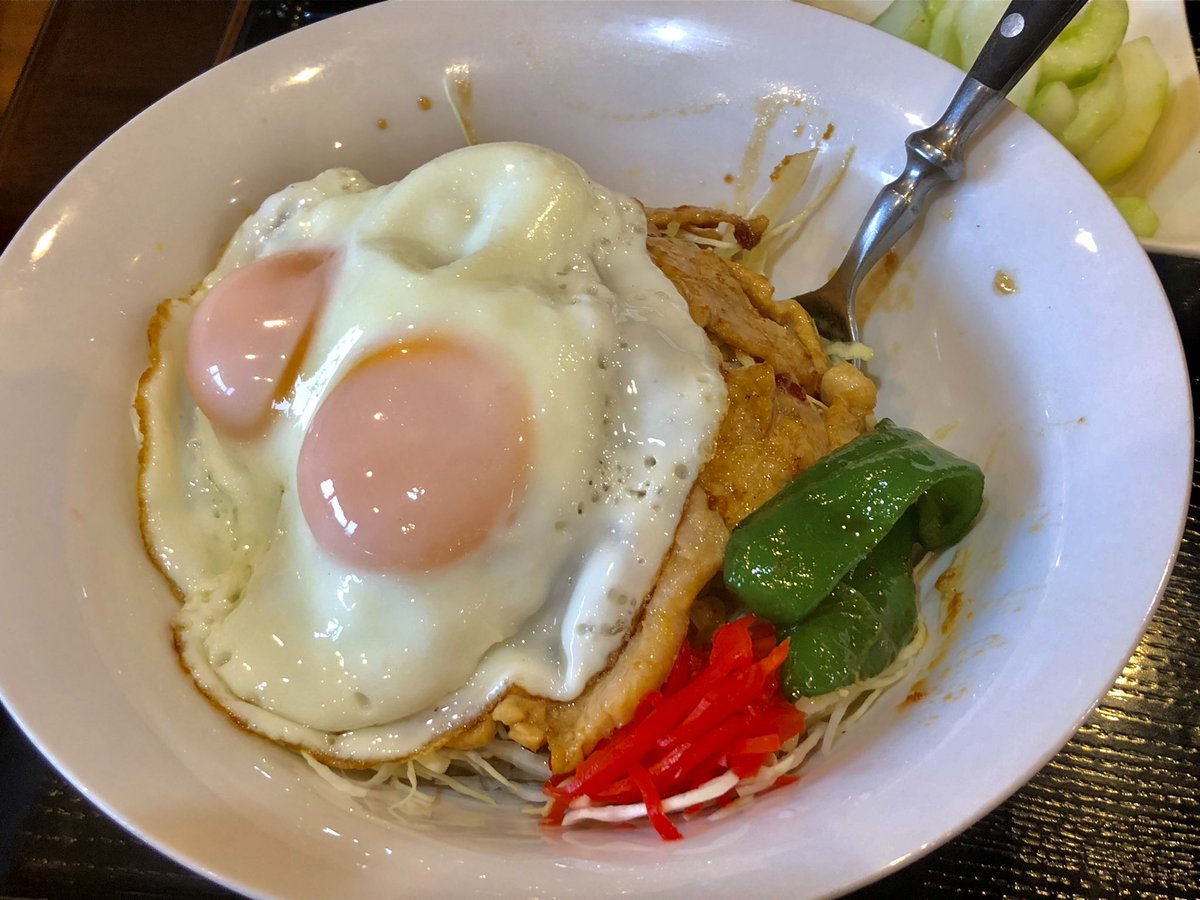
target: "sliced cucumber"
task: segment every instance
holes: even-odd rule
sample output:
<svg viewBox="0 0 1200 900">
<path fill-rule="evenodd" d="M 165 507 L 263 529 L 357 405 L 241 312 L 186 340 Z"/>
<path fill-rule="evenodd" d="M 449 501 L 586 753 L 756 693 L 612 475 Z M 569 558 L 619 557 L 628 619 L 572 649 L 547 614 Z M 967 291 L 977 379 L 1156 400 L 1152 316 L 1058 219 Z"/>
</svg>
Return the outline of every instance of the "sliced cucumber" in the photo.
<svg viewBox="0 0 1200 900">
<path fill-rule="evenodd" d="M 1008 100 L 1021 109 L 1027 111 L 1033 101 L 1038 85 L 1041 80 L 1041 61 L 1037 60 L 1015 86 L 1008 92 Z"/>
<path fill-rule="evenodd" d="M 1006 0 L 963 0 L 958 5 L 959 9 L 954 20 L 954 27 L 961 51 L 961 60 L 963 68 L 969 68 L 974 62 L 989 36 L 994 29 L 1007 5 Z"/>
<path fill-rule="evenodd" d="M 1094 78 L 1122 44 L 1128 24 L 1129 12 L 1126 0 L 1091 0 L 1045 51 L 1041 59 L 1043 81 L 1065 81 L 1070 87 L 1076 87 Z"/>
<path fill-rule="evenodd" d="M 895 0 L 872 22 L 873 26 L 923 48 L 928 41 L 931 29 L 932 16 L 928 11 L 924 0 Z"/>
<path fill-rule="evenodd" d="M 1064 81 L 1052 81 L 1041 86 L 1037 91 L 1028 109 L 1028 113 L 1033 118 L 1055 137 L 1060 139 L 1064 129 L 1076 117 L 1078 110 L 1078 102 Z"/>
<path fill-rule="evenodd" d="M 1079 155 L 1080 162 L 1101 182 L 1109 181 L 1128 170 L 1141 154 L 1163 112 L 1169 94 L 1169 77 L 1164 65 L 1149 37 L 1143 37 L 1121 46 L 1115 58 L 1120 62 L 1125 98 L 1124 108 L 1120 117 L 1088 148 Z"/>
<path fill-rule="evenodd" d="M 1072 92 L 1078 104 L 1078 113 L 1062 132 L 1061 141 L 1070 152 L 1077 156 L 1094 144 L 1098 137 L 1121 117 L 1125 106 L 1125 89 L 1119 57 L 1114 57 L 1101 70 L 1095 79 Z"/>
<path fill-rule="evenodd" d="M 1152 237 L 1157 231 L 1159 224 L 1159 220 L 1155 212 L 1143 198 L 1131 196 L 1113 196 L 1112 201 L 1138 237 Z"/>
<path fill-rule="evenodd" d="M 962 55 L 955 27 L 955 19 L 961 7 L 959 3 L 942 3 L 934 14 L 932 21 L 930 35 L 925 49 L 956 66 L 962 67 Z"/>
</svg>

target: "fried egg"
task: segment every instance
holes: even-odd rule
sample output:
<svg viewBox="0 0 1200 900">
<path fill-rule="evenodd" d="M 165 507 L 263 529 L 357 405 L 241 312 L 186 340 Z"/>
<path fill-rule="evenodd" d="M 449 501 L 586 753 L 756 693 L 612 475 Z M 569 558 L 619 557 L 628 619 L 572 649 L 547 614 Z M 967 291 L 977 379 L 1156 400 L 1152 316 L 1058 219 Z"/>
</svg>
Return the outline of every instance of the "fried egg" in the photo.
<svg viewBox="0 0 1200 900">
<path fill-rule="evenodd" d="M 639 203 L 592 183 L 574 162 L 541 147 L 506 142 L 471 147 L 436 158 L 393 185 L 375 187 L 353 170 L 333 170 L 277 193 L 243 224 L 192 298 L 164 304 L 152 326 L 152 362 L 139 388 L 142 527 L 148 549 L 183 601 L 174 623 L 176 647 L 199 688 L 243 726 L 266 737 L 349 766 L 407 757 L 481 718 L 511 687 L 554 700 L 575 699 L 621 648 L 653 584 L 697 472 L 708 457 L 727 400 L 715 353 L 673 286 L 646 254 L 646 220 Z"/>
</svg>

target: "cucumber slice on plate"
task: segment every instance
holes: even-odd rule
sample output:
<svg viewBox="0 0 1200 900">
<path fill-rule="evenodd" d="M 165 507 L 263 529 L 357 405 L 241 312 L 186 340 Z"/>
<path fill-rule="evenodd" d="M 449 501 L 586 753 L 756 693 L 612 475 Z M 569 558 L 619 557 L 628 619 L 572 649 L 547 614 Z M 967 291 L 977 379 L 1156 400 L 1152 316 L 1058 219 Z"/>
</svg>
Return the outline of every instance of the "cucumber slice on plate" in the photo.
<svg viewBox="0 0 1200 900">
<path fill-rule="evenodd" d="M 958 8 L 953 21 L 954 32 L 959 48 L 962 68 L 967 69 L 973 64 L 1008 5 L 1007 0 L 965 0 L 956 4 Z M 1040 60 L 1026 74 L 1009 92 L 1008 99 L 1020 108 L 1027 110 L 1034 97 L 1040 76 Z"/>
<path fill-rule="evenodd" d="M 1034 62 L 1032 66 L 1016 85 L 1008 92 L 1007 99 L 1019 108 L 1027 111 L 1034 98 L 1038 84 L 1041 80 L 1041 62 L 1039 60 Z"/>
<path fill-rule="evenodd" d="M 1157 231 L 1160 220 L 1144 198 L 1130 196 L 1112 196 L 1112 201 L 1138 237 L 1152 237 Z"/>
<path fill-rule="evenodd" d="M 1077 101 L 1078 113 L 1063 130 L 1060 139 L 1064 146 L 1073 154 L 1077 156 L 1087 149 L 1110 127 L 1121 117 L 1125 106 L 1125 88 L 1121 64 L 1118 56 L 1107 63 L 1094 80 L 1071 92 Z"/>
<path fill-rule="evenodd" d="M 959 9 L 954 21 L 954 28 L 960 45 L 964 67 L 968 67 L 974 62 L 989 36 L 995 27 L 1007 5 L 1006 0 L 964 0 L 958 4 Z"/>
<path fill-rule="evenodd" d="M 928 10 L 924 0 L 893 0 L 886 10 L 873 20 L 872 25 L 886 32 L 923 48 L 929 40 L 933 16 Z"/>
<path fill-rule="evenodd" d="M 1029 115 L 1033 118 L 1055 137 L 1061 139 L 1062 132 L 1075 118 L 1078 112 L 1078 102 L 1066 83 L 1061 81 L 1053 81 L 1040 86 L 1027 110 Z"/>
<path fill-rule="evenodd" d="M 1127 0 L 1091 0 L 1046 50 L 1041 59 L 1043 81 L 1064 81 L 1071 87 L 1076 87 L 1094 78 L 1122 44 L 1128 24 L 1129 14 Z"/>
<path fill-rule="evenodd" d="M 1144 149 L 1165 108 L 1169 92 L 1169 78 L 1167 70 L 1149 37 L 1143 37 L 1121 46 L 1116 57 L 1120 64 L 1125 97 L 1124 108 L 1119 118 L 1079 155 L 1079 159 L 1098 181 L 1106 182 L 1120 175 L 1132 166 Z"/>
<path fill-rule="evenodd" d="M 962 54 L 955 26 L 955 20 L 962 4 L 955 2 L 941 3 L 933 15 L 930 34 L 925 49 L 956 66 L 962 67 Z"/>
</svg>

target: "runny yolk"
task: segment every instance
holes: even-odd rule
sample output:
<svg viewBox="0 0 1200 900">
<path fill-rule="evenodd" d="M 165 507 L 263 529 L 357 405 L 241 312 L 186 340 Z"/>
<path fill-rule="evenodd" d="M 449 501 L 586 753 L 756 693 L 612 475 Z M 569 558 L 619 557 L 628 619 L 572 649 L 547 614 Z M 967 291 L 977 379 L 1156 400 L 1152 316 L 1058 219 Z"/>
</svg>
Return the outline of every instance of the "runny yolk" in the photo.
<svg viewBox="0 0 1200 900">
<path fill-rule="evenodd" d="M 344 562 L 379 569 L 426 571 L 445 565 L 471 552 L 512 515 L 523 494 L 530 453 L 530 411 L 526 389 L 510 363 L 482 347 L 441 336 L 387 348 L 356 364 L 331 391 L 317 411 L 302 445 L 297 468 L 298 493 L 305 519 L 321 547 Z"/>
<path fill-rule="evenodd" d="M 227 275 L 210 290 L 197 311 L 189 332 L 185 370 L 188 383 L 197 405 L 219 432 L 236 437 L 251 437 L 261 430 L 275 401 L 281 399 L 291 388 L 305 343 L 327 293 L 333 251 L 324 249 L 289 252 L 261 258 Z"/>
</svg>

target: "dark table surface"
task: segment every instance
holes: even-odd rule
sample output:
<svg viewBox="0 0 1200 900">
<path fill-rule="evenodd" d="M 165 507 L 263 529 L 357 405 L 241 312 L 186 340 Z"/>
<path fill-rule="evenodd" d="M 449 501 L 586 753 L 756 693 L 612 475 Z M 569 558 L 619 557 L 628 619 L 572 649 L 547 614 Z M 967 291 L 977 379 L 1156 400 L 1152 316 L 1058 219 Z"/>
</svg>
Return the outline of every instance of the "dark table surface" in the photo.
<svg viewBox="0 0 1200 900">
<path fill-rule="evenodd" d="M 958 838 L 855 897 L 1200 897 L 1200 492 L 1194 472 L 1188 521 L 1176 568 L 1152 624 L 1120 678 L 1071 742 L 1017 794 Z M 137 112 L 188 79 L 241 50 L 358 4 L 323 0 L 143 0 L 138 3 L 57 1 L 52 7 L 0 129 L 0 248 L 5 245 L 39 201 L 84 155 Z M 47 765 L 0 709 L 0 897 L 215 897 L 229 894 L 177 865 L 109 821 Z M 1179 321 L 1195 395 L 1200 382 L 1200 261 L 1155 255 L 1152 259 Z M 1188 2 L 1188 17 L 1195 38 L 1200 3 Z"/>
</svg>

